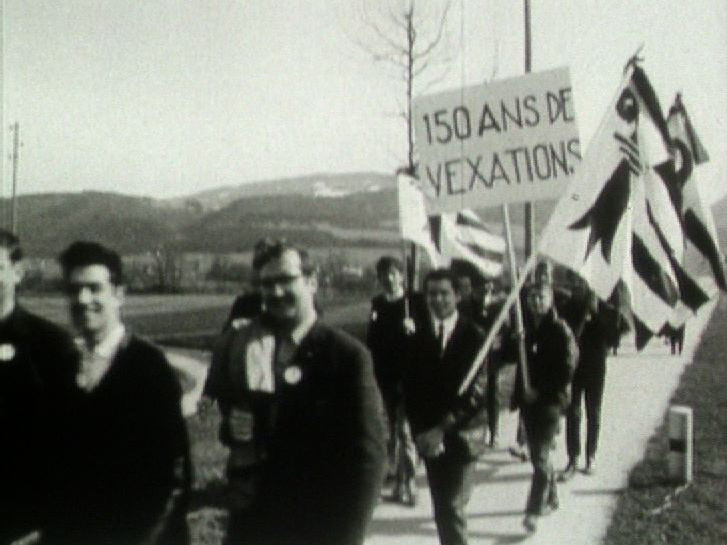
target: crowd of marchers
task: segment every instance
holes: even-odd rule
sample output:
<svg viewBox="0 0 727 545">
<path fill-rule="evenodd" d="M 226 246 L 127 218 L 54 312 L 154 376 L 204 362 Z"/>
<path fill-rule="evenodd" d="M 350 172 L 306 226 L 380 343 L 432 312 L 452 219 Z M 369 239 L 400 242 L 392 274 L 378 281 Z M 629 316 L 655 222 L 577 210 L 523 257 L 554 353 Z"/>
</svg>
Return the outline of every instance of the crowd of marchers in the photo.
<svg viewBox="0 0 727 545">
<path fill-rule="evenodd" d="M 226 467 L 229 515 L 223 543 L 230 545 L 362 545 L 377 502 L 382 498 L 413 507 L 419 499 L 414 475 L 424 466 L 440 544 L 467 544 L 466 507 L 472 495 L 477 458 L 500 443 L 498 425 L 501 401 L 508 393 L 499 391 L 502 368 L 517 365 L 511 408 L 519 410 L 520 427 L 512 453 L 532 463 L 532 480 L 524 511 L 523 527 L 536 532 L 539 518 L 558 507 L 557 483 L 570 480 L 580 467 L 582 404 L 586 416 L 585 473 L 595 472 L 607 356 L 628 326 L 616 303 L 599 301 L 575 275 L 568 275 L 567 289 L 554 283 L 552 264 L 541 262 L 523 292 L 523 328 L 497 288 L 499 281 L 468 269 L 436 268 L 424 274 L 420 291 L 405 290 L 403 262 L 384 255 L 375 265 L 382 293 L 372 298 L 365 343 L 326 323 L 316 302 L 316 268 L 305 248 L 266 238 L 255 245 L 249 288 L 236 299 L 216 344 L 198 410 L 204 419 L 214 404 L 222 415 L 218 439 L 230 449 Z M 46 545 L 182 545 L 191 542 L 187 520 L 192 468 L 178 378 L 161 350 L 128 329 L 123 320 L 124 274 L 121 256 L 111 248 L 95 242 L 75 241 L 59 255 L 73 334 L 26 310 L 16 301 L 16 289 L 22 278 L 22 248 L 16 235 L 0 229 L 0 446 L 0 545 L 37 542 Z M 550 455 L 564 415 L 569 463 L 556 474 Z M 481 359 L 481 348 L 502 311 L 509 316 L 495 334 L 490 351 Z"/>
</svg>

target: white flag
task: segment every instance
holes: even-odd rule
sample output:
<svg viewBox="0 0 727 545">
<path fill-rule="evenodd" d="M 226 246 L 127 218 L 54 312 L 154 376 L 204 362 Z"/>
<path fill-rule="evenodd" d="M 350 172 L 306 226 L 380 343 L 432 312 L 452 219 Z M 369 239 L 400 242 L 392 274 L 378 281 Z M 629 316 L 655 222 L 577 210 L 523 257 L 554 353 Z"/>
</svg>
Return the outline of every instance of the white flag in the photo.
<svg viewBox="0 0 727 545">
<path fill-rule="evenodd" d="M 397 178 L 398 196 L 399 222 L 400 233 L 403 239 L 413 242 L 425 250 L 433 266 L 439 266 L 440 259 L 432 239 L 430 227 L 426 211 L 425 200 L 419 180 L 405 173 L 400 173 Z"/>
</svg>

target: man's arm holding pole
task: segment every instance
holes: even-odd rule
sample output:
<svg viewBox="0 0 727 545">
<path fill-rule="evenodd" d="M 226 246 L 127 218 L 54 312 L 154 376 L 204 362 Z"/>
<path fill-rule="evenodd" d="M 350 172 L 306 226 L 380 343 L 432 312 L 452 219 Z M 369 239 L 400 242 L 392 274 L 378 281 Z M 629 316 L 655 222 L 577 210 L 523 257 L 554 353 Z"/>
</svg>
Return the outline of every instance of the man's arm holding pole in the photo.
<svg viewBox="0 0 727 545">
<path fill-rule="evenodd" d="M 484 343 L 474 360 L 468 373 L 459 389 L 460 396 L 467 390 L 478 371 L 490 349 L 498 332 L 507 318 L 508 313 L 514 302 L 519 301 L 519 293 L 526 279 L 534 268 L 537 260 L 537 255 L 533 254 L 525 264 L 520 276 L 515 282 L 511 291 L 501 308 L 497 317 L 487 335 Z M 521 367 L 521 372 L 523 372 L 523 389 L 527 398 L 530 388 L 525 360 L 523 360 L 518 364 L 526 367 Z M 524 350 L 524 340 L 521 334 L 519 342 L 521 350 Z M 520 314 L 520 324 L 522 324 L 522 314 Z M 523 331 L 521 325 L 518 334 Z M 507 247 L 511 248 L 510 240 Z"/>
</svg>

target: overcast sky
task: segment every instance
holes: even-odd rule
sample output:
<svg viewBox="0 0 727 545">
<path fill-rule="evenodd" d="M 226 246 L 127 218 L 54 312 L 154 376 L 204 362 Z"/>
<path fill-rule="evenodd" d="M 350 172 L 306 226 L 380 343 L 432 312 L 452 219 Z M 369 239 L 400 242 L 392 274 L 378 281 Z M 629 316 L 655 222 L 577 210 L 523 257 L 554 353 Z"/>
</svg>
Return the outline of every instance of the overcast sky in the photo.
<svg viewBox="0 0 727 545">
<path fill-rule="evenodd" d="M 8 124 L 19 121 L 23 143 L 19 174 L 20 192 L 103 190 L 158 197 L 176 196 L 228 184 L 321 172 L 372 171 L 391 172 L 405 160 L 405 126 L 392 115 L 404 90 L 393 73 L 376 64 L 354 44 L 353 36 L 366 40 L 360 20 L 350 6 L 357 0 L 219 0 L 213 1 L 155 0 L 2 0 L 3 62 L 3 184 L 6 195 L 10 175 Z M 713 161 L 700 169 L 716 195 L 725 191 L 727 143 L 727 4 L 722 0 L 571 0 L 535 0 L 533 10 L 533 71 L 569 65 L 581 140 L 587 143 L 618 84 L 626 60 L 643 44 L 644 67 L 666 110 L 679 90 Z M 449 49 L 455 54 L 448 77 L 430 91 L 436 91 L 483 82 L 495 73 L 498 78 L 523 74 L 523 3 L 515 0 L 454 0 L 449 19 Z"/>
</svg>

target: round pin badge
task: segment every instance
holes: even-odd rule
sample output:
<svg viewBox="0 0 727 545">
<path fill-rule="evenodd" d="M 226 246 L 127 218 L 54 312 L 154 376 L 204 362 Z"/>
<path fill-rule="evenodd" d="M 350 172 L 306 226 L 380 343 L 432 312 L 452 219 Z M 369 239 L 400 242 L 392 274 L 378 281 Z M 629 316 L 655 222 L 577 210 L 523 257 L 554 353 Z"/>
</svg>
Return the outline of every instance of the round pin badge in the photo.
<svg viewBox="0 0 727 545">
<path fill-rule="evenodd" d="M 0 344 L 0 361 L 7 362 L 11 360 L 15 357 L 16 352 L 16 348 L 12 344 L 8 343 Z"/>
<path fill-rule="evenodd" d="M 287 384 L 293 385 L 298 384 L 302 378 L 302 372 L 299 366 L 290 366 L 285 369 L 283 376 Z"/>
</svg>

